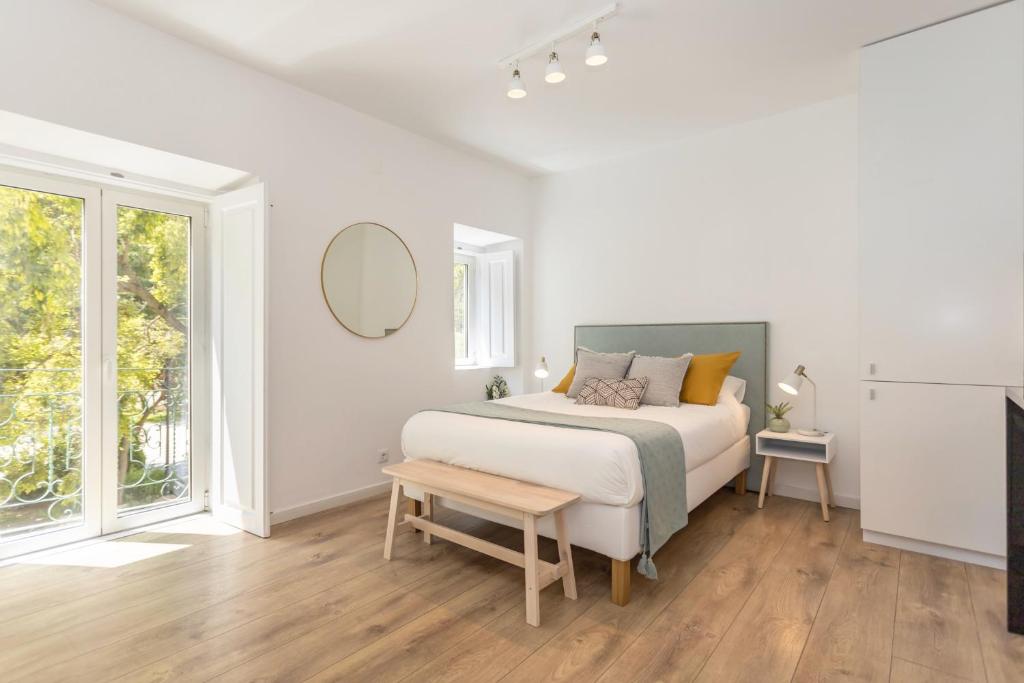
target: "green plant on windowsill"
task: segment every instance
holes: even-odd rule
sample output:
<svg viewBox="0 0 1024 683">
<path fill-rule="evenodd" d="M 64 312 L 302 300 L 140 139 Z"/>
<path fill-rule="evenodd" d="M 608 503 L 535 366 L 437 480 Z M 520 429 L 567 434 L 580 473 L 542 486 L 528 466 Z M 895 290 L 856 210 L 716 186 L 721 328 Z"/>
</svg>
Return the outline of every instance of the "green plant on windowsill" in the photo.
<svg viewBox="0 0 1024 683">
<path fill-rule="evenodd" d="M 766 404 L 767 409 L 772 416 L 768 423 L 768 430 L 775 432 L 784 433 L 790 430 L 790 423 L 784 416 L 794 408 L 789 402 L 781 402 L 775 405 Z"/>
<path fill-rule="evenodd" d="M 484 386 L 488 400 L 493 400 L 503 398 L 510 396 L 510 391 L 506 381 L 501 375 L 495 375 L 491 383 Z"/>
</svg>

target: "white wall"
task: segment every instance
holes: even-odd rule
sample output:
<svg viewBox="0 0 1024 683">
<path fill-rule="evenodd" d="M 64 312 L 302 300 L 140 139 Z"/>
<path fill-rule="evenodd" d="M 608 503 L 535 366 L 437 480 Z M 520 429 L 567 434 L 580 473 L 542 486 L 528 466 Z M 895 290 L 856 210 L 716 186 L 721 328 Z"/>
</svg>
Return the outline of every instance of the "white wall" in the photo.
<svg viewBox="0 0 1024 683">
<path fill-rule="evenodd" d="M 0 92 L 2 109 L 248 171 L 267 182 L 272 208 L 270 231 L 270 357 L 271 509 L 282 515 L 310 509 L 302 505 L 380 482 L 376 450 L 390 447 L 393 460 L 400 454 L 399 433 L 404 420 L 416 410 L 438 404 L 482 397 L 488 371 L 454 371 L 451 292 L 452 224 L 459 221 L 528 239 L 531 204 L 530 181 L 510 171 L 444 147 L 218 57 L 87 2 L 67 0 L 6 0 L 0 7 L 0 61 L 8 65 Z M 349 333 L 335 322 L 320 297 L 319 270 L 322 251 L 339 228 L 365 219 L 385 224 L 404 238 L 417 262 L 421 287 L 418 305 L 406 327 L 384 340 L 366 340 Z M 505 373 L 515 385 L 522 381 L 517 370 Z"/>
<path fill-rule="evenodd" d="M 730 321 L 769 321 L 769 399 L 773 402 L 786 398 L 774 384 L 801 362 L 819 386 L 819 426 L 837 433 L 839 456 L 833 470 L 835 492 L 841 504 L 857 505 L 859 496 L 857 358 L 857 100 L 851 95 L 612 162 L 540 179 L 534 247 L 534 328 L 532 356 L 547 355 L 555 382 L 571 363 L 574 324 Z M 786 462 L 780 467 L 779 492 L 817 498 L 813 469 Z M 810 421 L 811 404 L 803 394 L 790 418 L 796 426 Z"/>
</svg>

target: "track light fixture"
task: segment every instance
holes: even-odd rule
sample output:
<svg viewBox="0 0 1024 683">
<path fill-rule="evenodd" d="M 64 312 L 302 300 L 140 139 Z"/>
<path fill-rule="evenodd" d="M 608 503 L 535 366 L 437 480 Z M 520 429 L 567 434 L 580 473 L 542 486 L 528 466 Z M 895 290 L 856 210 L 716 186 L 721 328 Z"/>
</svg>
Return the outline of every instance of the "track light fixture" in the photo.
<svg viewBox="0 0 1024 683">
<path fill-rule="evenodd" d="M 499 69 L 512 69 L 512 78 L 507 87 L 506 93 L 509 98 L 520 99 L 526 96 L 526 90 L 519 67 L 520 61 L 541 54 L 547 54 L 548 60 L 543 79 L 548 83 L 556 84 L 565 80 L 566 74 L 561 64 L 556 45 L 564 47 L 565 42 L 573 38 L 589 36 L 589 43 L 585 53 L 585 63 L 589 66 L 601 66 L 609 60 L 597 26 L 616 15 L 619 9 L 618 2 L 612 2 L 603 8 L 566 26 L 544 39 L 506 57 L 498 62 Z"/>
<path fill-rule="evenodd" d="M 553 48 L 549 56 L 549 61 L 546 68 L 545 81 L 552 84 L 559 83 L 565 80 L 566 75 L 559 61 L 557 52 Z"/>
<path fill-rule="evenodd" d="M 515 62 L 513 66 L 513 75 L 507 89 L 507 97 L 514 99 L 519 99 L 523 98 L 528 94 L 522 81 L 521 76 L 518 66 L 518 62 Z"/>
<path fill-rule="evenodd" d="M 602 43 L 598 32 L 594 30 L 591 35 L 590 44 L 586 52 L 585 63 L 589 66 L 599 66 L 605 64 L 608 60 L 605 49 Z"/>
</svg>

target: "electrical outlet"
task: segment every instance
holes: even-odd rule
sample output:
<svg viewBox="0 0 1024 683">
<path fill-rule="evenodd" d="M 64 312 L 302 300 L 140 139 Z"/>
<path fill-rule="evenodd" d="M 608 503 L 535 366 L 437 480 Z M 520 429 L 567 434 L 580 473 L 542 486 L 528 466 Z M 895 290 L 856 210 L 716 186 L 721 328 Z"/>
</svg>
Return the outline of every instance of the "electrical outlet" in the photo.
<svg viewBox="0 0 1024 683">
<path fill-rule="evenodd" d="M 381 449 L 378 453 L 378 462 L 383 464 L 389 462 L 389 449 Z"/>
</svg>

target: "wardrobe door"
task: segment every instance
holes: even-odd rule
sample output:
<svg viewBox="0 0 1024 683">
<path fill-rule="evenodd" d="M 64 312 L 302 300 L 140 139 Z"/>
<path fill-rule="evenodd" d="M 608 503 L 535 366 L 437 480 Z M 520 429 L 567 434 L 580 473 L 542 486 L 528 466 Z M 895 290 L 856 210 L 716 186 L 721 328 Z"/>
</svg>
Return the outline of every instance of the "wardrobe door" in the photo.
<svg viewBox="0 0 1024 683">
<path fill-rule="evenodd" d="M 876 382 L 862 382 L 860 446 L 862 525 L 863 529 L 1001 556 L 1006 554 L 1005 389 L 996 387 Z"/>
<path fill-rule="evenodd" d="M 1011 2 L 867 47 L 861 52 L 860 129 L 861 379 L 1017 386 L 1024 377 L 1024 258 L 1024 21 L 1021 2 Z"/>
</svg>

